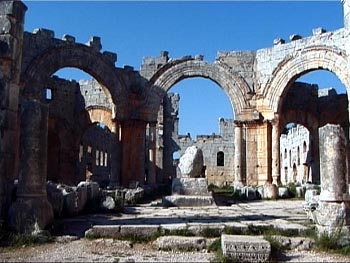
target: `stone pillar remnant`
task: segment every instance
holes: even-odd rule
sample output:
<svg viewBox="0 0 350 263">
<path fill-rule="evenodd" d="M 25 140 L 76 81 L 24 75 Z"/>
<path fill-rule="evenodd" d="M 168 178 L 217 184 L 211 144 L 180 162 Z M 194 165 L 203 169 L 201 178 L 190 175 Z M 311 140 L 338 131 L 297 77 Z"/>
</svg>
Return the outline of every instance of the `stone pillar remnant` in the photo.
<svg viewBox="0 0 350 263">
<path fill-rule="evenodd" d="M 242 151 L 242 124 L 235 122 L 235 126 L 234 130 L 235 134 L 235 153 L 234 157 L 235 171 L 235 184 L 242 185 Z"/>
<path fill-rule="evenodd" d="M 143 186 L 145 182 L 145 148 L 146 122 L 142 120 L 130 120 L 121 122 L 121 133 L 122 155 L 122 173 L 121 182 L 122 186 L 127 187 L 132 187 L 137 185 Z"/>
<path fill-rule="evenodd" d="M 272 142 L 272 183 L 278 186 L 281 184 L 280 179 L 280 152 L 279 154 L 280 148 L 280 138 L 279 123 L 278 119 L 276 119 L 272 121 L 272 138 L 271 136 Z"/>
<path fill-rule="evenodd" d="M 345 196 L 347 192 L 345 176 L 346 176 L 346 139 L 343 130 L 340 125 L 327 124 L 319 129 L 320 155 L 321 190 L 320 200 L 325 201 L 343 201 Z"/>
<path fill-rule="evenodd" d="M 16 201 L 11 207 L 9 213 L 9 225 L 18 232 L 25 233 L 32 233 L 37 230 L 44 229 L 53 219 L 53 209 L 47 198 L 46 186 L 47 174 L 47 152 L 48 112 L 48 107 L 37 100 L 30 100 L 22 103 L 21 116 L 21 130 L 20 143 L 21 147 L 20 158 L 20 167 Z"/>
</svg>

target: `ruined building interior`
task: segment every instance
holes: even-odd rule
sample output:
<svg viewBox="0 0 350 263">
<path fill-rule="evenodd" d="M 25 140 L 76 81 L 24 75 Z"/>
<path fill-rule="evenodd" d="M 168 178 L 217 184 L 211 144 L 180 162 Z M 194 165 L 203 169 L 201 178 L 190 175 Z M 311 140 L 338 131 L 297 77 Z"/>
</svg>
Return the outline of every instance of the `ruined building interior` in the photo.
<svg viewBox="0 0 350 263">
<path fill-rule="evenodd" d="M 137 185 L 157 190 L 170 184 L 172 178 L 176 177 L 176 164 L 175 153 L 181 155 L 188 146 L 196 145 L 203 150 L 206 176 L 209 183 L 220 185 L 241 183 L 254 186 L 268 184 L 282 185 L 292 182 L 303 182 L 322 183 L 320 158 L 324 153 L 320 150 L 319 129 L 327 124 L 341 125 L 348 142 L 349 118 L 348 106 L 350 35 L 350 0 L 343 0 L 344 28 L 329 32 L 322 28 L 313 29 L 311 36 L 305 37 L 294 35 L 287 41 L 277 38 L 271 47 L 250 51 L 231 51 L 219 52 L 213 63 L 207 62 L 202 55 L 171 58 L 167 51 L 162 51 L 158 57 L 145 57 L 139 71 L 127 66 L 121 68 L 116 66 L 117 54 L 102 50 L 101 39 L 95 36 L 86 44 L 76 43 L 75 38 L 69 34 L 57 39 L 52 30 L 42 28 L 29 32 L 24 32 L 24 24 L 27 7 L 20 1 L 0 1 L 0 80 L 1 102 L 0 125 L 1 129 L 0 148 L 0 204 L 1 218 L 5 220 L 9 213 L 31 213 L 35 207 L 40 215 L 51 208 L 46 197 L 46 181 L 75 185 L 88 179 L 99 183 L 102 188 L 131 188 Z M 226 93 L 233 107 L 234 119 L 219 119 L 220 134 L 202 135 L 195 139 L 178 133 L 180 98 L 178 94 L 170 93 L 170 89 L 181 80 L 193 77 L 202 77 L 213 81 Z M 317 86 L 296 81 L 301 75 L 320 69 L 329 71 L 337 76 L 346 89 L 347 94 L 338 94 L 332 89 L 319 91 Z M 70 81 L 55 76 L 55 72 L 66 67 L 76 68 L 91 74 L 92 80 Z M 287 134 L 282 129 L 289 123 L 301 124 L 305 129 L 295 126 Z M 345 170 L 342 177 L 347 185 L 349 173 Z M 347 196 L 349 187 L 344 187 L 342 195 Z M 333 202 L 349 202 L 334 198 Z M 15 180 L 17 182 L 14 202 Z M 42 219 L 43 225 L 49 220 Z"/>
</svg>

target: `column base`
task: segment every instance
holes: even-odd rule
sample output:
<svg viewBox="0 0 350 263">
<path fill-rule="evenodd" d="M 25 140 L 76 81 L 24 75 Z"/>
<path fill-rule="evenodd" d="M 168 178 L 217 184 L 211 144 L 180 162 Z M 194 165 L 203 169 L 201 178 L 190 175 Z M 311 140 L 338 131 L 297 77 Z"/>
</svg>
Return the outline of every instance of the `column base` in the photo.
<svg viewBox="0 0 350 263">
<path fill-rule="evenodd" d="M 31 234 L 39 230 L 43 230 L 53 221 L 54 217 L 53 209 L 46 196 L 41 196 L 37 197 L 20 197 L 14 202 L 10 208 L 8 218 L 9 227 L 18 232 L 21 233 Z"/>
<path fill-rule="evenodd" d="M 273 184 L 279 187 L 279 186 L 283 185 L 282 184 L 279 177 L 273 177 L 273 179 L 272 184 Z"/>
</svg>

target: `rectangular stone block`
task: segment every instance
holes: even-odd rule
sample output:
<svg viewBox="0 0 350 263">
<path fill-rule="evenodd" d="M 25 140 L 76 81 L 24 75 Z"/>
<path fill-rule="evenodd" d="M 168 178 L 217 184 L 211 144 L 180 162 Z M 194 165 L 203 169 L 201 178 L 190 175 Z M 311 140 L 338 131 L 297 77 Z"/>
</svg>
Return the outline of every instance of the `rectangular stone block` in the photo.
<svg viewBox="0 0 350 263">
<path fill-rule="evenodd" d="M 198 196 L 204 195 L 208 195 L 208 186 L 207 179 L 205 178 L 174 178 L 172 184 L 172 193 L 174 194 L 187 195 L 200 195 Z"/>
<path fill-rule="evenodd" d="M 85 236 L 88 237 L 89 235 L 92 236 L 96 236 L 108 238 L 109 237 L 118 237 L 120 234 L 120 230 L 121 226 L 119 225 L 96 225 L 92 228 L 86 231 Z"/>
<path fill-rule="evenodd" d="M 260 236 L 251 236 L 233 235 L 221 234 L 221 243 L 223 254 L 226 257 L 233 260 L 235 262 L 267 262 L 269 259 L 271 251 L 271 247 L 269 242 L 265 240 Z"/>
<path fill-rule="evenodd" d="M 132 235 L 144 237 L 150 237 L 156 234 L 160 231 L 160 226 L 158 225 L 122 225 L 120 231 L 120 233 L 122 236 L 127 235 Z"/>
</svg>

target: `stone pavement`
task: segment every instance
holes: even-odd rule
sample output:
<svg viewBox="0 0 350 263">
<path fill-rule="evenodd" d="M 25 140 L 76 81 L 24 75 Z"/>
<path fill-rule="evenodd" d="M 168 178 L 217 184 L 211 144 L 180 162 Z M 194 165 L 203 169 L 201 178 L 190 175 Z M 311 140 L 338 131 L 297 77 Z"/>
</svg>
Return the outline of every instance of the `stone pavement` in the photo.
<svg viewBox="0 0 350 263">
<path fill-rule="evenodd" d="M 225 226 L 245 230 L 249 225 L 260 226 L 272 226 L 278 229 L 292 230 L 300 233 L 307 230 L 311 224 L 303 210 L 303 200 L 261 200 L 255 201 L 237 203 L 230 206 L 185 207 L 173 207 L 165 208 L 160 206 L 155 202 L 129 207 L 125 207 L 123 213 L 117 214 L 98 214 L 78 216 L 73 218 L 64 219 L 64 234 L 83 236 L 86 230 L 93 228 L 102 236 L 108 233 L 119 232 L 140 234 L 138 233 L 152 233 L 157 230 L 181 230 L 185 229 L 193 232 L 198 233 L 205 228 L 211 228 L 223 230 Z"/>
</svg>

